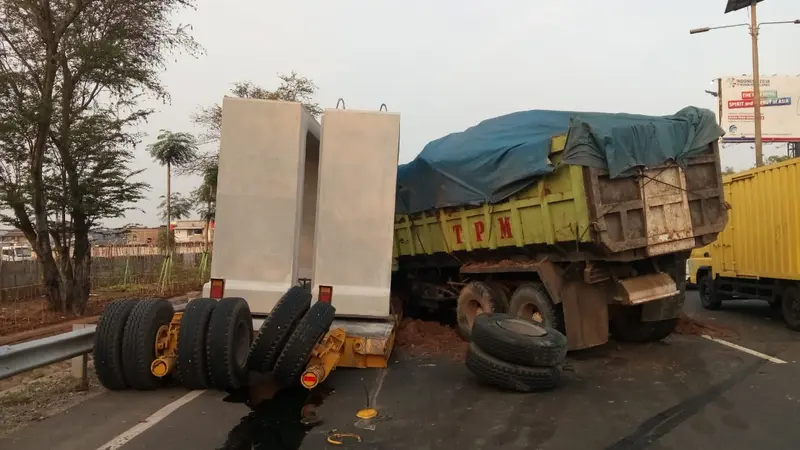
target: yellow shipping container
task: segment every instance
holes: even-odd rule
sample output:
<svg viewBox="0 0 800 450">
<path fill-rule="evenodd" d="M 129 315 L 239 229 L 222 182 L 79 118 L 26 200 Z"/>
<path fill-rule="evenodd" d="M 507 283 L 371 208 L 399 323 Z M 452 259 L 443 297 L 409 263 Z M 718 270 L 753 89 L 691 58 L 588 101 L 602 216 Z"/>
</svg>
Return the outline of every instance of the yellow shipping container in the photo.
<svg viewBox="0 0 800 450">
<path fill-rule="evenodd" d="M 724 177 L 723 184 L 725 198 L 730 208 L 728 225 L 719 235 L 718 240 L 711 245 L 711 268 L 705 273 L 713 275 L 699 282 L 704 307 L 711 309 L 719 308 L 723 299 L 754 298 L 766 300 L 778 307 L 782 305 L 784 317 L 791 328 L 800 330 L 800 298 L 796 283 L 800 278 L 800 183 L 800 157 L 769 165 Z M 698 277 L 704 277 L 698 271 Z"/>
</svg>

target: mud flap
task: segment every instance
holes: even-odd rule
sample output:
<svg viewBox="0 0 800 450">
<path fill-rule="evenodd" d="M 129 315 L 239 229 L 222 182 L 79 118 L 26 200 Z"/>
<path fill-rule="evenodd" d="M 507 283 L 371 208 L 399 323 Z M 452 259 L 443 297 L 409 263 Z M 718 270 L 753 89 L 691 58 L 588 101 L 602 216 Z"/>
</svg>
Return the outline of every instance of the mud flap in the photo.
<svg viewBox="0 0 800 450">
<path fill-rule="evenodd" d="M 563 309 L 569 351 L 588 348 L 604 344 L 608 341 L 609 331 L 608 326 L 609 322 L 607 298 L 608 290 L 603 288 L 605 283 L 595 284 L 573 281 L 564 284 L 560 296 Z"/>
<path fill-rule="evenodd" d="M 641 320 L 644 322 L 652 322 L 677 318 L 683 309 L 685 294 L 682 293 L 666 299 L 647 302 L 642 305 L 642 315 Z"/>
</svg>

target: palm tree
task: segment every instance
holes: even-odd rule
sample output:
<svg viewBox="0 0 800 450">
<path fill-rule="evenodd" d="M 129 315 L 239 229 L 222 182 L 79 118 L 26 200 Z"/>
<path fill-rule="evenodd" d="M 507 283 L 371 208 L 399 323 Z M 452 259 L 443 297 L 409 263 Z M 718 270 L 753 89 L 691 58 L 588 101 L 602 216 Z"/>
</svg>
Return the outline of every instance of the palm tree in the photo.
<svg viewBox="0 0 800 450">
<path fill-rule="evenodd" d="M 148 150 L 153 158 L 162 166 L 166 166 L 167 170 L 166 216 L 168 234 L 170 225 L 171 213 L 171 167 L 183 167 L 197 158 L 197 145 L 195 137 L 191 134 L 182 132 L 174 133 L 167 130 L 161 130 L 157 138 L 156 142 L 148 146 Z"/>
</svg>

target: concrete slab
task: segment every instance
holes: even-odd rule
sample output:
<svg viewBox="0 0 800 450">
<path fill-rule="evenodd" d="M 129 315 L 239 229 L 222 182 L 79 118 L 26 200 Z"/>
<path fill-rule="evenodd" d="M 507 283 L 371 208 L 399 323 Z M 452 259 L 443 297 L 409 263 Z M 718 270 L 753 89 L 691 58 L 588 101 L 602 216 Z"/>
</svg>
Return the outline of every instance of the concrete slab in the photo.
<svg viewBox="0 0 800 450">
<path fill-rule="evenodd" d="M 214 257 L 212 261 L 211 277 L 226 279 L 225 296 L 238 296 L 246 298 L 253 314 L 268 314 L 278 300 L 301 275 L 308 275 L 311 270 L 311 257 L 314 202 L 316 191 L 314 176 L 318 157 L 320 129 L 319 124 L 300 103 L 233 98 L 226 97 L 223 102 L 223 115 L 217 198 Z M 204 287 L 204 295 L 209 296 L 209 284 Z M 312 186 L 306 188 L 306 173 Z M 309 166 L 306 162 L 307 157 L 313 162 Z"/>
<path fill-rule="evenodd" d="M 394 222 L 395 191 L 400 132 L 400 114 L 380 112 L 328 109 L 323 116 L 315 238 L 314 242 L 313 293 L 316 302 L 320 285 L 333 286 L 333 303 L 337 309 L 337 316 L 354 317 L 387 317 L 390 313 L 390 286 L 392 263 L 392 241 Z"/>
</svg>

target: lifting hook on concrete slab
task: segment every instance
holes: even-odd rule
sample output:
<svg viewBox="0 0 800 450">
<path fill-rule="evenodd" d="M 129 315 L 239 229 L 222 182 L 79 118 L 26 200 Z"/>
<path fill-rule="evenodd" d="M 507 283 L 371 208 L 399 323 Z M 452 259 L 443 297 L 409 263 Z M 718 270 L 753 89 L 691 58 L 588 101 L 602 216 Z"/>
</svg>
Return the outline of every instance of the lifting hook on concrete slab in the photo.
<svg viewBox="0 0 800 450">
<path fill-rule="evenodd" d="M 380 111 L 384 111 L 388 112 L 388 108 L 386 104 L 384 103 L 382 103 L 379 108 L 379 113 Z"/>
<path fill-rule="evenodd" d="M 339 109 L 339 105 L 341 102 L 342 108 L 346 110 L 346 106 L 344 101 L 343 98 L 340 98 L 337 100 L 336 109 Z"/>
</svg>

